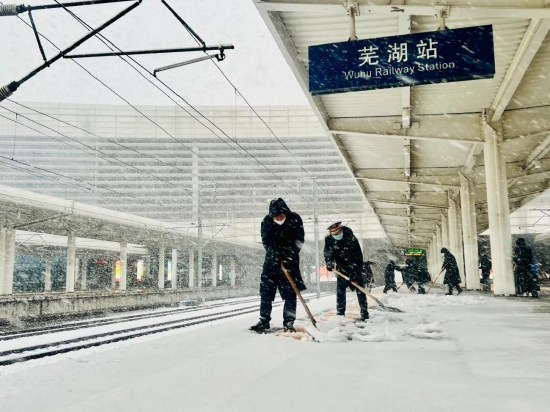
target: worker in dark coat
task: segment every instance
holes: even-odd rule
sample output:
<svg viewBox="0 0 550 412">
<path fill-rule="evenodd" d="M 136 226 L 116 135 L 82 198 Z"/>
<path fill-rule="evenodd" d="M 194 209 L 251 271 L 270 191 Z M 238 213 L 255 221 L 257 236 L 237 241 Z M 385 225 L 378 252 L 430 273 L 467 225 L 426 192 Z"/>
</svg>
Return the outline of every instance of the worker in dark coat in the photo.
<svg viewBox="0 0 550 412">
<path fill-rule="evenodd" d="M 421 265 L 419 261 L 413 261 L 413 265 L 415 266 L 415 279 L 417 283 L 418 287 L 418 294 L 425 294 L 426 292 L 423 286 L 424 283 L 432 281 L 429 273 L 425 267 Z"/>
<path fill-rule="evenodd" d="M 372 286 L 374 282 L 374 274 L 371 266 L 375 264 L 374 263 L 370 261 L 368 261 L 363 263 L 363 276 L 364 282 L 367 287 L 372 288 Z"/>
<path fill-rule="evenodd" d="M 409 290 L 410 290 L 416 280 L 416 274 L 417 268 L 412 259 L 407 259 L 406 261 L 406 265 L 407 265 L 402 271 L 403 277 L 403 281 L 406 285 Z"/>
<path fill-rule="evenodd" d="M 336 269 L 351 279 L 348 281 L 337 275 L 337 315 L 345 315 L 346 305 L 346 289 L 349 287 L 352 291 L 356 288 L 350 283 L 353 281 L 363 288 L 365 285 L 363 278 L 363 263 L 362 252 L 358 240 L 354 235 L 352 229 L 341 225 L 341 222 L 337 222 L 327 228 L 330 234 L 325 238 L 324 255 L 328 271 Z M 360 320 L 365 320 L 369 318 L 366 296 L 363 292 L 356 290 L 358 302 L 360 307 Z"/>
<path fill-rule="evenodd" d="M 383 292 L 383 293 L 387 293 L 387 291 L 391 289 L 395 292 L 397 292 L 397 289 L 395 281 L 395 270 L 398 270 L 397 266 L 396 266 L 394 261 L 390 261 L 385 270 L 385 286 Z"/>
<path fill-rule="evenodd" d="M 283 199 L 279 198 L 270 202 L 269 213 L 263 220 L 261 226 L 262 243 L 266 251 L 260 285 L 260 294 L 261 298 L 260 309 L 260 321 L 249 329 L 260 333 L 270 328 L 272 305 L 278 288 L 281 297 L 284 301 L 283 318 L 283 325 L 286 331 L 294 331 L 294 323 L 296 316 L 297 296 L 281 268 L 281 262 L 283 263 L 291 275 L 299 291 L 304 291 L 306 287 L 301 276 L 299 266 L 299 253 L 304 242 L 304 229 L 302 219 L 297 213 L 291 212 Z"/>
<path fill-rule="evenodd" d="M 538 297 L 538 291 L 536 287 L 536 283 L 533 278 L 532 274 L 533 254 L 531 248 L 526 245 L 525 239 L 519 237 L 516 242 L 516 246 L 514 249 L 514 255 L 513 259 L 515 266 L 516 293 L 518 294 L 531 293 L 533 297 Z"/>
<path fill-rule="evenodd" d="M 481 282 L 485 287 L 485 289 L 489 289 L 489 291 L 491 286 L 490 279 L 490 272 L 492 268 L 492 263 L 491 261 L 486 254 L 487 253 L 483 253 L 480 258 L 480 264 L 479 268 L 481 269 L 482 274 L 482 278 Z"/>
<path fill-rule="evenodd" d="M 455 258 L 446 248 L 442 248 L 440 252 L 444 255 L 444 259 L 441 271 L 445 269 L 446 273 L 445 272 L 444 284 L 448 284 L 449 292 L 445 295 L 453 295 L 453 288 L 457 288 L 458 295 L 464 291 L 460 287 L 461 280 L 458 266 Z"/>
</svg>

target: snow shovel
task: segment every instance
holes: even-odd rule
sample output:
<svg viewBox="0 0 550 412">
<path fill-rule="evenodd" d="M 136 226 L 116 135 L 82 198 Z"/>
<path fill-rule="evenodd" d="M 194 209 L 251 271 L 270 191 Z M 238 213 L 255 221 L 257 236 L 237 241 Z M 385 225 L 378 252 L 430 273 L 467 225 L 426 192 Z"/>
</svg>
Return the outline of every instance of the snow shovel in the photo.
<svg viewBox="0 0 550 412">
<path fill-rule="evenodd" d="M 396 289 L 398 290 L 407 282 L 402 282 L 401 285 Z"/>
<path fill-rule="evenodd" d="M 283 262 L 281 262 L 281 268 L 286 276 L 294 291 L 300 300 L 311 322 L 316 329 L 318 329 L 316 325 L 317 322 L 311 313 L 301 294 L 296 285 L 290 274 L 286 268 Z"/>
<path fill-rule="evenodd" d="M 355 282 L 350 280 L 350 278 L 342 273 L 335 269 L 331 270 L 339 276 L 345 279 L 351 283 L 352 285 L 362 292 L 367 296 L 376 301 L 379 306 L 384 310 L 390 312 L 394 312 L 403 313 L 403 311 L 397 308 L 393 307 L 386 306 L 379 300 L 366 290 Z"/>
<path fill-rule="evenodd" d="M 412 283 L 410 288 L 408 288 L 408 292 L 411 293 L 409 292 L 414 292 L 416 289 L 415 290 L 413 285 Z M 402 282 L 400 286 L 397 289 L 398 291 L 401 287 L 402 286 L 404 286 L 402 285 L 406 283 L 407 282 Z"/>
<path fill-rule="evenodd" d="M 426 293 L 430 293 L 429 292 L 433 286 L 434 286 L 438 279 L 445 269 L 442 269 L 438 275 L 432 283 L 432 284 Z"/>
</svg>

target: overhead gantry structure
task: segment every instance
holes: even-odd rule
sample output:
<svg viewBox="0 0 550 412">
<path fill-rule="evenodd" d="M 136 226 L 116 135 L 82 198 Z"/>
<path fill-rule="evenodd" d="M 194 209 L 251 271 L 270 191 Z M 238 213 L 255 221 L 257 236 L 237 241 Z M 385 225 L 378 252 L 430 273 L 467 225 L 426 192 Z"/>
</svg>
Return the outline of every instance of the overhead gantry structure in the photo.
<svg viewBox="0 0 550 412">
<path fill-rule="evenodd" d="M 431 271 L 437 273 L 441 263 L 439 249 L 444 246 L 449 248 L 459 260 L 463 277 L 469 289 L 479 289 L 477 235 L 489 227 L 496 295 L 515 295 L 511 258 L 510 212 L 522 206 L 547 189 L 550 173 L 550 84 L 547 80 L 550 57 L 550 1 L 546 0 L 471 0 L 429 1 L 424 0 L 360 1 L 308 0 L 253 0 L 325 130 L 346 161 L 349 173 L 358 181 L 365 198 L 379 218 L 395 247 L 427 247 Z M 308 70 L 308 46 L 396 35 L 486 25 L 493 25 L 496 75 L 491 79 L 313 96 L 309 93 Z"/>
</svg>

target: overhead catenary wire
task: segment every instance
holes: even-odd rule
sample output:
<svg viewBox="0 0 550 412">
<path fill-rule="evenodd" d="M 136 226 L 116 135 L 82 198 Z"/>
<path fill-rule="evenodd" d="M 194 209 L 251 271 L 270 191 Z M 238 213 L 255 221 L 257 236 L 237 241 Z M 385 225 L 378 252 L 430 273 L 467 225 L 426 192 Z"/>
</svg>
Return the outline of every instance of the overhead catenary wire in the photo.
<svg viewBox="0 0 550 412">
<path fill-rule="evenodd" d="M 108 86 L 96 77 L 86 69 L 83 66 L 79 65 L 80 67 L 86 71 L 86 72 L 97 80 L 112 91 L 119 97 L 127 103 L 127 104 L 135 109 L 136 108 L 121 96 L 108 87 Z M 255 159 L 258 163 L 259 164 L 284 183 L 286 183 L 286 182 L 267 168 L 260 162 L 251 154 L 244 148 L 241 147 L 249 156 Z M 233 141 L 227 134 L 211 121 L 208 119 L 191 105 L 189 105 L 190 107 L 198 113 L 204 118 L 206 119 L 223 133 L 232 141 Z M 208 127 L 203 123 L 199 121 L 204 126 L 212 132 L 217 138 L 221 139 L 221 137 L 216 134 L 213 130 Z M 170 89 L 167 84 L 161 81 L 162 84 L 169 88 L 170 92 L 171 91 L 175 93 L 171 88 Z M 189 104 L 184 98 L 179 95 L 175 94 L 188 104 Z M 193 116 L 192 114 L 188 112 L 194 119 L 198 121 L 197 117 Z M 257 196 L 258 199 L 266 200 L 265 199 L 264 197 Z M 197 156 L 200 158 L 204 161 L 207 162 L 201 156 Z M 216 184 L 218 183 L 216 182 L 215 182 L 210 179 L 205 179 L 211 181 Z M 206 176 L 200 176 L 203 180 Z M 238 151 L 236 152 L 240 152 L 237 149 L 233 148 L 232 149 Z M 127 63 L 132 67 L 133 67 L 128 61 Z M 26 24 L 27 24 L 23 19 L 22 21 Z M 145 70 L 148 70 L 143 67 L 141 67 Z M 178 104 L 178 106 L 182 107 L 185 110 L 182 106 Z M 136 67 L 134 69 L 137 71 Z M 155 85 L 155 87 L 157 87 L 158 88 L 159 87 Z M 136 109 L 139 113 L 140 111 Z M 135 63 L 140 64 L 138 63 L 134 61 Z M 288 151 L 288 148 L 285 149 Z M 43 35 L 40 36 L 44 37 Z M 289 188 L 293 189 L 292 187 Z M 161 90 L 160 87 L 159 90 Z M 155 123 L 154 120 L 153 123 Z"/>
<path fill-rule="evenodd" d="M 0 158 L 35 169 L 61 177 L 66 179 L 71 180 L 109 192 L 111 192 L 119 196 L 136 200 L 140 200 L 139 198 L 122 193 L 112 189 L 106 188 L 72 177 L 50 170 L 37 166 L 31 165 L 25 162 L 16 159 L 12 159 L 6 156 L 0 155 Z M 167 206 L 159 202 L 154 202 L 162 207 L 167 208 Z"/>
<path fill-rule="evenodd" d="M 264 168 L 282 182 L 288 187 L 296 193 L 296 190 L 273 172 L 237 142 L 232 139 L 229 135 L 210 119 L 203 114 L 192 105 L 184 98 L 164 82 L 157 77 L 140 63 L 130 56 L 126 56 L 150 75 L 158 81 L 175 95 L 183 101 L 203 118 L 244 151 L 247 155 L 255 160 L 260 166 Z M 145 77 L 143 74 L 122 56 L 118 56 L 150 83 L 164 94 L 196 120 L 199 120 L 193 115 L 153 82 Z M 65 9 L 70 15 L 82 25 L 90 31 L 92 27 L 71 11 L 67 9 Z M 97 32 L 97 37 L 109 48 L 111 47 L 104 42 L 108 42 L 111 46 L 120 51 L 122 50 L 115 45 L 115 44 L 103 35 Z M 219 139 L 240 154 L 238 150 L 232 147 L 229 143 L 224 140 L 203 123 L 199 121 L 199 123 L 209 130 L 211 132 Z"/>
<path fill-rule="evenodd" d="M 231 148 L 239 153 L 235 148 L 233 148 L 205 124 L 201 122 L 186 109 L 159 87 L 146 77 L 141 72 L 125 59 L 121 56 L 118 56 L 142 77 L 159 90 L 197 121 L 211 132 L 215 136 Z M 95 79 L 124 101 L 131 107 L 158 127 L 171 137 L 177 141 L 173 136 L 151 119 L 146 116 L 134 106 L 91 73 L 76 62 L 82 68 Z M 158 79 L 157 80 L 161 83 L 198 113 L 205 119 L 224 134 L 228 138 L 232 140 L 227 134 L 208 118 L 186 101 L 183 97 L 179 95 L 165 83 Z M 291 189 L 294 189 L 246 150 L 246 149 L 239 145 L 250 157 L 254 158 L 259 165 L 267 170 L 267 171 L 280 180 Z M 68 9 L 65 9 L 72 17 L 89 30 L 91 30 L 91 26 L 85 22 Z M 111 48 L 104 42 L 109 42 L 112 46 L 118 50 L 121 50 L 103 35 L 97 37 L 109 48 Z M 129 58 L 149 74 L 154 77 L 153 73 L 149 71 L 142 65 L 134 59 L 130 57 Z M 206 160 L 199 155 L 195 153 L 200 159 L 207 163 Z M 219 183 L 211 179 L 207 179 L 216 185 Z M 57 48 L 50 40 L 46 38 L 52 45 Z"/>
<path fill-rule="evenodd" d="M 267 123 L 258 113 L 242 93 L 228 77 L 215 61 L 212 60 L 212 62 L 222 75 L 228 82 L 234 90 L 235 95 L 240 95 L 243 100 L 256 116 L 266 127 L 269 131 L 281 145 L 290 155 L 296 163 L 310 179 L 314 179 L 296 158 L 288 148 Z M 182 24 L 194 40 L 200 45 L 205 45 L 204 41 L 199 37 L 196 34 L 181 18 L 165 0 L 161 0 L 162 2 Z M 323 188 L 315 182 L 316 186 L 320 188 L 322 192 L 326 194 Z M 235 105 L 236 107 L 236 100 Z"/>
<path fill-rule="evenodd" d="M 8 108 L 0 105 L 1 108 L 40 126 L 48 129 L 66 138 L 91 150 L 99 153 L 106 157 L 102 160 L 107 160 L 114 164 L 113 161 L 114 160 L 124 165 L 125 168 L 134 170 L 138 172 L 152 177 L 165 183 L 182 189 L 192 196 L 192 193 L 187 189 L 147 172 L 140 169 L 116 157 L 109 155 L 102 151 L 68 136 L 50 127 L 40 123 Z M 1 116 L 20 125 L 28 128 L 41 134 L 46 137 L 50 138 L 63 144 L 74 148 L 87 154 L 91 154 L 83 149 L 82 149 L 69 144 L 57 138 L 48 135 L 40 131 L 22 123 L 16 120 L 10 119 L 5 116 Z"/>
<path fill-rule="evenodd" d="M 167 134 L 171 136 L 168 132 L 154 121 L 146 116 L 138 109 L 123 97 L 94 75 L 87 69 L 79 63 L 77 61 L 73 60 L 75 63 L 89 75 L 105 87 L 122 100 L 127 104 L 162 130 L 164 130 Z M 184 172 L 196 177 L 200 178 L 205 176 L 199 176 L 173 165 L 169 165 L 157 158 L 148 155 L 138 151 L 133 150 L 148 157 L 153 158 L 162 163 L 168 166 L 174 167 Z M 42 37 L 58 50 L 60 50 L 52 41 L 42 34 L 43 33 L 37 32 Z M 233 212 L 233 209 L 222 202 L 217 201 L 216 203 L 224 205 L 227 209 Z M 22 22 L 32 29 L 32 27 L 20 17 L 17 16 Z M 191 150 L 196 156 L 205 162 L 207 161 Z M 218 184 L 211 179 L 206 179 L 212 181 L 213 184 Z M 189 150 L 189 148 L 184 145 L 185 148 Z M 0 0 L 0 6 L 2 3 Z M 182 143 L 178 141 L 178 143 Z"/>
</svg>

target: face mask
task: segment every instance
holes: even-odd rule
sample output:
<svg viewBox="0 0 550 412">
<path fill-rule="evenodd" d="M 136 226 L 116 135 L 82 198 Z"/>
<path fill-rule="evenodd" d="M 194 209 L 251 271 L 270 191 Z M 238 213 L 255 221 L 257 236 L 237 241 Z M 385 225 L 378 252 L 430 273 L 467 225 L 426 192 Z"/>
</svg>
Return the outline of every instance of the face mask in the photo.
<svg viewBox="0 0 550 412">
<path fill-rule="evenodd" d="M 332 235 L 335 240 L 341 240 L 343 237 L 343 232 L 337 235 Z"/>
<path fill-rule="evenodd" d="M 282 225 L 286 220 L 286 218 L 282 220 L 278 220 L 280 221 L 274 219 L 274 222 L 279 225 Z"/>
</svg>

